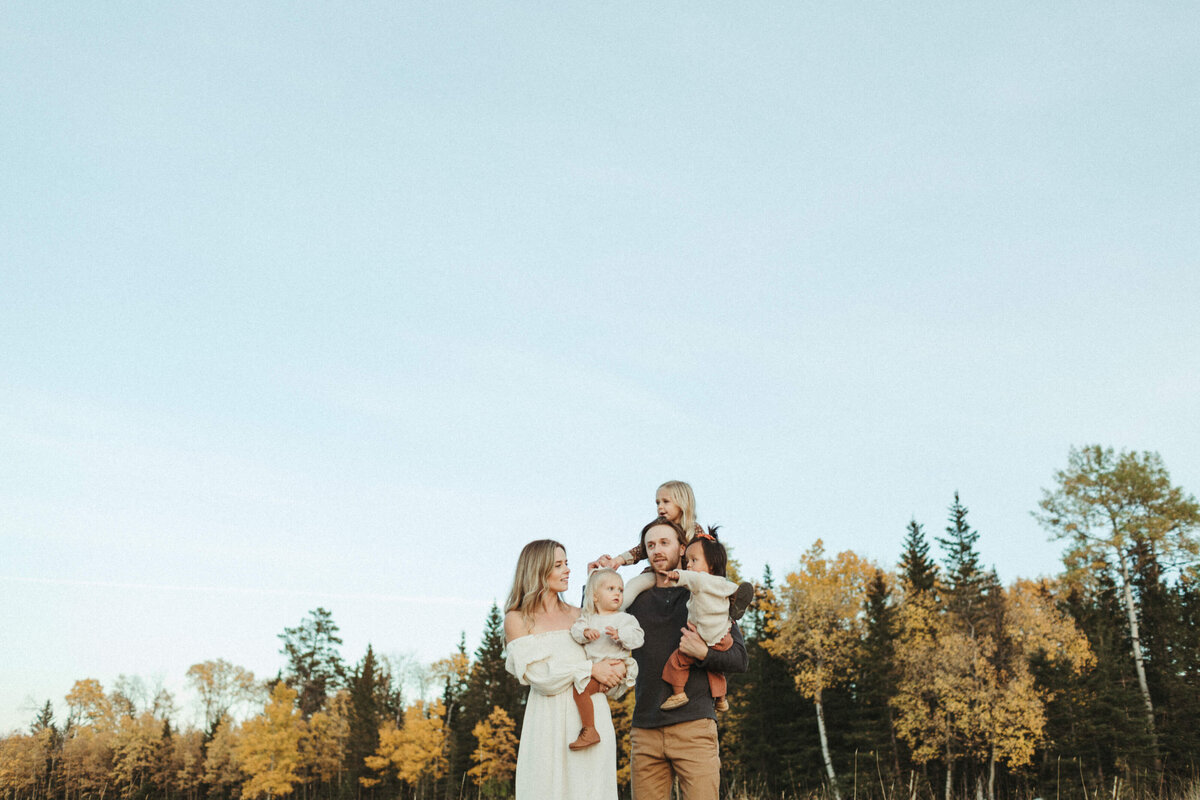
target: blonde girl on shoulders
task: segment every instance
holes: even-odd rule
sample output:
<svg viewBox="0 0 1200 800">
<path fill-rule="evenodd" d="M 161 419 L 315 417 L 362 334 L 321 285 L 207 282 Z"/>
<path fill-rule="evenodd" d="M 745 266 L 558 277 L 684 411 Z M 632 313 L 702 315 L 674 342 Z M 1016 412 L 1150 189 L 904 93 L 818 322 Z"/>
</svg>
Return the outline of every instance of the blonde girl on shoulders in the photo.
<svg viewBox="0 0 1200 800">
<path fill-rule="evenodd" d="M 687 482 L 673 480 L 661 484 L 656 491 L 655 500 L 657 515 L 681 526 L 689 542 L 697 533 L 702 533 L 705 529 L 697 522 L 695 497 L 691 486 Z M 588 565 L 589 572 L 596 567 L 616 568 L 635 563 L 646 557 L 645 551 L 640 541 L 635 546 L 615 557 L 604 554 Z"/>
</svg>

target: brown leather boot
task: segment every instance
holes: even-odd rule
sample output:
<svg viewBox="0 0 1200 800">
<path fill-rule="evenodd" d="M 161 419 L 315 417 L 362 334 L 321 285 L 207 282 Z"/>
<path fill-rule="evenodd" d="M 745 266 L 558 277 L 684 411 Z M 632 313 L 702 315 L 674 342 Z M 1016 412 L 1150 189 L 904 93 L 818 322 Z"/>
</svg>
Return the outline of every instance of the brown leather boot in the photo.
<svg viewBox="0 0 1200 800">
<path fill-rule="evenodd" d="M 570 750 L 580 750 L 594 745 L 600 742 L 600 737 L 596 729 L 590 726 L 584 726 L 577 739 L 568 745 Z"/>
</svg>

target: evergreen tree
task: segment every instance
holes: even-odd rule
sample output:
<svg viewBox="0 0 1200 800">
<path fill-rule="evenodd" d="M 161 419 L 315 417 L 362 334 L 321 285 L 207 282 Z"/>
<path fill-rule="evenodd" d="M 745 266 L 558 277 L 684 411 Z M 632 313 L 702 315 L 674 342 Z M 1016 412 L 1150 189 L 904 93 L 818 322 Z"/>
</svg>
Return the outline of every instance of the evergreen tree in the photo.
<svg viewBox="0 0 1200 800">
<path fill-rule="evenodd" d="M 503 616 L 494 602 L 486 619 L 480 645 L 476 650 L 461 697 L 459 719 L 451 725 L 451 755 L 449 773 L 452 784 L 456 779 L 461 785 L 461 774 L 471 768 L 470 758 L 478 746 L 474 733 L 478 725 L 488 719 L 496 708 L 500 708 L 515 725 L 515 735 L 519 737 L 524 714 L 524 691 L 519 682 L 507 672 L 505 665 L 505 641 Z"/>
<path fill-rule="evenodd" d="M 1060 774 L 1048 772 L 1051 755 L 1078 762 L 1078 768 L 1065 779 L 1074 784 L 1081 775 L 1086 777 L 1089 790 L 1108 784 L 1120 765 L 1145 770 L 1153 765 L 1154 747 L 1142 714 L 1138 685 L 1128 676 L 1129 642 L 1122 621 L 1120 591 L 1110 575 L 1101 575 L 1092 586 L 1070 585 L 1062 604 L 1085 635 L 1096 660 L 1095 668 L 1081 676 L 1073 676 L 1063 667 L 1053 667 L 1040 660 L 1033 665 L 1038 682 L 1048 692 L 1046 738 L 1049 743 L 1042 779 L 1046 786 L 1064 779 Z"/>
<path fill-rule="evenodd" d="M 805 776 L 818 775 L 821 768 L 820 744 L 817 738 L 814 707 L 798 692 L 784 660 L 771 654 L 763 647 L 778 619 L 779 609 L 771 568 L 767 564 L 759 592 L 742 620 L 748 658 L 748 670 L 730 685 L 731 710 L 722 728 L 722 751 L 729 754 L 723 761 L 727 784 L 745 784 L 752 792 L 765 791 L 774 794 L 793 787 Z"/>
<path fill-rule="evenodd" d="M 31 734 L 39 743 L 45 756 L 44 761 L 37 777 L 37 783 L 42 793 L 47 796 L 52 793 L 56 761 L 63 745 L 63 734 L 54 723 L 54 716 L 51 702 L 48 699 L 38 713 L 30 727 Z"/>
<path fill-rule="evenodd" d="M 287 628 L 278 636 L 285 644 L 281 650 L 288 658 L 287 672 L 283 680 L 298 692 L 298 703 L 302 716 L 306 719 L 325 706 L 327 696 L 343 685 L 345 680 L 345 666 L 337 647 L 343 641 L 336 635 L 339 629 L 328 610 L 318 607 L 296 628 Z"/>
<path fill-rule="evenodd" d="M 444 778 L 444 794 L 447 800 L 457 797 L 470 765 L 470 757 L 475 748 L 470 734 L 474 726 L 467 727 L 464 703 L 471 670 L 470 660 L 466 653 L 464 632 L 460 637 L 457 652 L 447 659 L 443 659 L 433 665 L 434 674 L 443 679 L 443 693 L 441 703 L 444 723 L 442 731 L 445 741 L 445 771 L 440 777 Z"/>
<path fill-rule="evenodd" d="M 954 503 L 949 508 L 949 524 L 946 529 L 946 536 L 937 540 L 945 552 L 944 561 L 946 569 L 946 609 L 955 619 L 958 624 L 965 625 L 968 630 L 974 631 L 987 616 L 987 611 L 984 607 L 985 592 L 990 582 L 980 563 L 980 559 L 976 546 L 980 534 L 967 523 L 968 509 L 961 503 L 958 492 L 954 492 Z"/>
<path fill-rule="evenodd" d="M 889 704 L 896 691 L 897 675 L 895 659 L 895 640 L 897 633 L 896 611 L 888 578 L 882 570 L 876 569 L 874 575 L 868 584 L 864 608 L 866 619 L 866 631 L 855 672 L 855 678 L 852 689 L 854 704 L 853 732 L 848 741 L 857 749 L 877 754 L 881 764 L 898 774 L 900 767 L 900 756 L 894 727 L 893 710 Z"/>
<path fill-rule="evenodd" d="M 525 692 L 517 679 L 507 672 L 505 661 L 505 641 L 503 616 L 494 602 L 488 614 L 480 644 L 476 651 L 464 697 L 466 721 L 470 728 L 490 715 L 494 707 L 502 708 L 516 724 L 516 733 L 519 738 L 524 712 Z"/>
<path fill-rule="evenodd" d="M 1188 614 L 1189 596 L 1194 592 L 1188 585 L 1186 572 L 1177 582 L 1169 582 L 1157 553 L 1149 541 L 1140 541 L 1134 546 L 1137 551 L 1134 589 L 1139 605 L 1147 682 L 1156 711 L 1156 721 L 1160 734 L 1160 743 L 1165 769 L 1185 769 L 1194 764 L 1194 755 L 1200 752 L 1200 730 L 1197 726 L 1200 686 L 1195 679 L 1198 642 L 1194 625 L 1189 624 Z"/>
<path fill-rule="evenodd" d="M 365 758 L 374 754 L 379 745 L 379 728 L 384 718 L 380 705 L 384 676 L 380 673 L 373 649 L 369 644 L 363 659 L 355 668 L 349 680 L 349 731 L 345 751 L 346 779 L 343 783 L 343 794 L 353 797 L 357 795 L 360 779 L 366 773 Z"/>
<path fill-rule="evenodd" d="M 1038 519 L 1055 537 L 1068 539 L 1071 545 L 1064 557 L 1069 572 L 1077 579 L 1095 580 L 1097 572 L 1113 570 L 1119 578 L 1135 675 L 1141 692 L 1146 726 L 1158 751 L 1155 708 L 1148 681 L 1140 620 L 1141 608 L 1133 590 L 1138 557 L 1151 551 L 1167 563 L 1195 569 L 1200 553 L 1200 503 L 1173 484 L 1160 456 L 1152 452 L 1116 452 L 1096 445 L 1070 450 L 1068 468 L 1056 473 L 1057 488 L 1043 492 Z M 1154 766 L 1157 770 L 1161 763 L 1156 755 Z"/>
<path fill-rule="evenodd" d="M 914 519 L 909 522 L 899 566 L 906 591 L 928 592 L 935 590 L 938 574 L 938 566 L 929 556 L 929 546 L 922 526 Z"/>
</svg>

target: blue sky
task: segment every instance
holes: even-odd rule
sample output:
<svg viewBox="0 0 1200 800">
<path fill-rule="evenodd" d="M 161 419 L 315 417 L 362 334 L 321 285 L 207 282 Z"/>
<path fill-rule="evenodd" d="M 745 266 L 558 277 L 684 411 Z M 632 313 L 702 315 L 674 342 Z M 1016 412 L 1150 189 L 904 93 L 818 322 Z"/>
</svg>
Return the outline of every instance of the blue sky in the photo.
<svg viewBox="0 0 1200 800">
<path fill-rule="evenodd" d="M 221 657 L 270 676 L 283 664 L 275 635 L 319 605 L 332 609 L 352 661 L 367 647 L 428 661 L 450 653 L 463 631 L 473 649 L 491 601 L 503 601 L 520 545 L 546 535 L 564 540 L 579 571 L 589 557 L 626 548 L 653 513 L 653 489 L 669 478 L 693 483 L 702 521 L 720 524 L 747 572 L 786 571 L 814 539 L 893 564 L 910 517 L 938 535 L 956 489 L 981 533 L 980 551 L 1005 579 L 1057 572 L 1059 551 L 1029 515 L 1073 444 L 1159 451 L 1179 485 L 1200 490 L 1200 323 L 1200 149 L 1200 15 L 1191 4 L 604 4 L 109 4 L 9 3 L 0 24 L 0 175 L 0 631 L 0 731 L 28 724 L 32 704 L 61 699 L 75 679 L 137 674 L 178 689 L 182 721 L 192 714 L 181 676 L 194 662 Z"/>
</svg>

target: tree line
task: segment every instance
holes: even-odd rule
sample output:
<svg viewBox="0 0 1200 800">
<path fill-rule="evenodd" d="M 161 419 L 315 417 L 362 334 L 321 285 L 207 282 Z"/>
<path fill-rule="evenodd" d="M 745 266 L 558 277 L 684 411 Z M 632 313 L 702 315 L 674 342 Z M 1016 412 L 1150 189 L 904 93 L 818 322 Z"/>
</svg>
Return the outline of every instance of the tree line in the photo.
<svg viewBox="0 0 1200 800">
<path fill-rule="evenodd" d="M 967 506 L 954 494 L 942 533 L 931 537 L 919 521 L 909 521 L 895 568 L 884 568 L 850 551 L 830 555 L 817 540 L 780 581 L 768 566 L 743 624 L 751 664 L 746 675 L 730 676 L 731 710 L 719 719 L 724 784 L 729 797 L 843 796 L 937 800 L 1008 797 L 1153 797 L 1195 795 L 1200 780 L 1200 505 L 1173 483 L 1159 455 L 1091 446 L 1074 450 L 1033 513 L 1050 535 L 1065 542 L 1062 570 L 1053 578 L 1019 579 L 1006 586 L 981 560 Z M 493 604 L 473 655 L 464 647 L 411 675 L 412 665 L 377 656 L 372 647 L 353 665 L 342 660 L 337 624 L 323 607 L 280 635 L 286 668 L 267 682 L 224 660 L 197 663 L 186 674 L 201 725 L 181 728 L 172 695 L 124 677 L 107 690 L 94 680 L 78 680 L 66 697 L 67 718 L 57 721 L 48 701 L 28 729 L 0 739 L 0 798 L 7 800 L 250 800 L 291 796 L 305 800 L 509 798 L 526 691 L 504 670 L 503 616 Z M 618 733 L 618 777 L 627 785 L 632 692 L 611 708 Z"/>
</svg>

